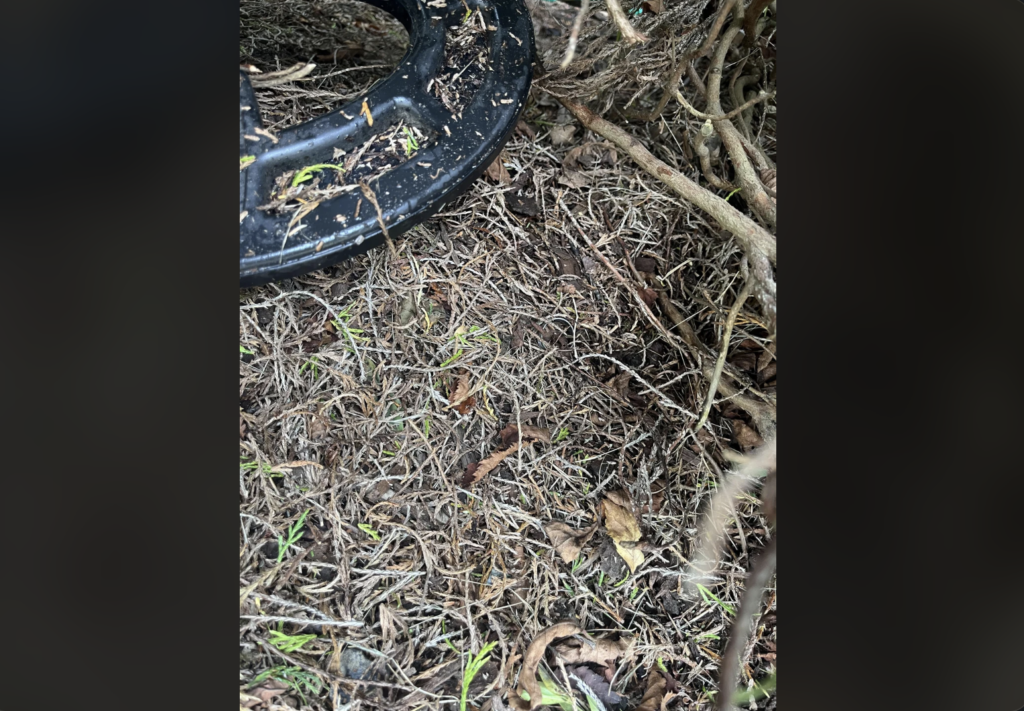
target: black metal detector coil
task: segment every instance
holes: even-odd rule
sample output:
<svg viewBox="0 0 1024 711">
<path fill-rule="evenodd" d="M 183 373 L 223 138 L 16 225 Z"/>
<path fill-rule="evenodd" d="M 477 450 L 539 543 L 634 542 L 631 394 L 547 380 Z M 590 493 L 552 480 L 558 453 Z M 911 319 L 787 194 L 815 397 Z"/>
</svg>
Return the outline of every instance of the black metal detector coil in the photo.
<svg viewBox="0 0 1024 711">
<path fill-rule="evenodd" d="M 263 131 L 257 102 L 246 71 L 240 75 L 240 283 L 245 287 L 294 276 L 343 261 L 383 243 L 383 225 L 392 238 L 423 221 L 470 186 L 492 162 L 509 139 L 524 108 L 531 81 L 534 46 L 531 18 L 522 0 L 364 0 L 392 14 L 406 27 L 410 38 L 409 49 L 393 74 L 350 104 L 273 136 Z M 347 190 L 317 202 L 311 209 L 277 213 L 270 209 L 284 174 L 320 165 L 336 165 L 369 141 L 401 124 L 428 138 L 412 157 L 364 185 L 344 185 Z M 470 20 L 483 26 L 481 80 L 468 102 L 453 111 L 440 100 L 433 85 L 444 66 L 446 35 Z M 344 180 L 347 174 L 339 170 L 333 179 Z M 320 175 L 307 170 L 301 177 Z"/>
</svg>

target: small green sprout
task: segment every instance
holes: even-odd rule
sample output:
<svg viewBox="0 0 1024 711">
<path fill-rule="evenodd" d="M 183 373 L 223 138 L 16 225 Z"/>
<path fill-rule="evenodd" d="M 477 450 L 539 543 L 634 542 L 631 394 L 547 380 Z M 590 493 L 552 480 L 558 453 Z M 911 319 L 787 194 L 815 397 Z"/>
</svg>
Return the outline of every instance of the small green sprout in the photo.
<svg viewBox="0 0 1024 711">
<path fill-rule="evenodd" d="M 311 634 L 299 635 L 291 636 L 277 630 L 270 630 L 269 643 L 280 650 L 286 653 L 290 653 L 298 651 L 307 643 L 318 638 L 316 634 Z"/>
<path fill-rule="evenodd" d="M 314 695 L 319 694 L 323 687 L 321 680 L 315 675 L 305 671 L 296 666 L 285 666 L 281 665 L 264 671 L 259 674 L 248 684 L 248 688 L 252 689 L 267 679 L 271 678 L 286 684 L 302 698 L 304 706 L 307 702 L 302 690 Z"/>
<path fill-rule="evenodd" d="M 565 711 L 574 711 L 575 707 L 574 696 L 561 689 L 547 673 L 543 668 L 539 668 L 541 696 L 540 705 L 547 706 L 556 705 L 560 707 Z M 528 693 L 524 691 L 522 694 L 522 698 L 527 701 L 531 701 Z"/>
<path fill-rule="evenodd" d="M 277 564 L 281 563 L 288 548 L 297 542 L 302 536 L 301 530 L 307 516 L 311 509 L 306 509 L 295 524 L 289 527 L 287 541 L 283 536 L 278 535 L 278 551 Z"/>
<path fill-rule="evenodd" d="M 756 701 L 768 696 L 775 691 L 776 685 L 776 674 L 772 673 L 760 682 L 755 682 L 752 688 L 744 690 L 738 690 L 733 697 L 733 705 L 739 707 L 745 706 L 752 701 Z"/>
<path fill-rule="evenodd" d="M 240 353 L 242 354 L 255 355 L 253 351 L 250 350 L 245 347 L 240 345 Z"/>
<path fill-rule="evenodd" d="M 698 583 L 697 587 L 703 598 L 705 603 L 711 604 L 713 602 L 718 604 L 728 615 L 735 615 L 735 611 L 732 606 L 722 601 L 704 586 Z"/>
<path fill-rule="evenodd" d="M 443 362 L 443 363 L 439 366 L 443 368 L 451 364 L 463 355 L 463 349 L 458 349 L 455 354 Z"/>
<path fill-rule="evenodd" d="M 371 537 L 374 541 L 379 541 L 381 538 L 379 534 L 370 524 L 366 523 L 360 523 L 357 527 Z"/>
<path fill-rule="evenodd" d="M 562 427 L 556 436 L 553 440 L 553 443 L 557 443 L 567 438 L 569 433 L 568 427 Z"/>
<path fill-rule="evenodd" d="M 406 147 L 406 155 L 410 156 L 412 152 L 419 149 L 418 143 L 412 131 L 407 127 L 403 127 L 403 130 L 407 137 L 405 145 Z"/>
<path fill-rule="evenodd" d="M 468 660 L 463 678 L 461 698 L 460 701 L 460 711 L 466 711 L 468 691 L 471 683 L 473 679 L 489 659 L 489 652 L 496 646 L 497 642 L 490 642 L 481 649 L 480 653 L 475 656 L 471 653 L 468 654 Z"/>
<path fill-rule="evenodd" d="M 314 381 L 318 378 L 318 363 L 319 361 L 318 356 L 314 355 L 300 367 L 299 372 L 300 374 L 304 373 L 308 368 L 312 372 Z"/>
<path fill-rule="evenodd" d="M 255 155 L 249 155 L 240 158 L 240 169 L 245 167 L 255 161 Z"/>
<path fill-rule="evenodd" d="M 311 179 L 314 172 L 319 172 L 329 168 L 341 172 L 345 171 L 343 166 L 332 164 L 315 164 L 301 169 L 295 175 L 292 181 L 291 187 L 295 187 L 301 183 Z"/>
</svg>

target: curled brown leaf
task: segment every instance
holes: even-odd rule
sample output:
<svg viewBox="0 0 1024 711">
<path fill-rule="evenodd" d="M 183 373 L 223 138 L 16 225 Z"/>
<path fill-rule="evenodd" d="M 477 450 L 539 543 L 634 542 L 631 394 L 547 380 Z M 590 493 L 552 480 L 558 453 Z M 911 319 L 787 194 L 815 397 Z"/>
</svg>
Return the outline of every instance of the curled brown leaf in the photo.
<svg viewBox="0 0 1024 711">
<path fill-rule="evenodd" d="M 514 694 L 510 695 L 510 703 L 522 711 L 532 711 L 541 706 L 541 689 L 537 677 L 537 668 L 544 655 L 547 648 L 555 640 L 585 632 L 582 628 L 573 623 L 563 622 L 551 626 L 541 631 L 533 640 L 527 650 L 519 677 L 519 685 Z M 529 701 L 523 700 L 523 691 L 529 695 Z"/>
<path fill-rule="evenodd" d="M 666 684 L 665 678 L 658 672 L 653 670 L 648 674 L 646 691 L 636 711 L 660 711 L 662 708 L 662 703 L 665 696 Z"/>
<path fill-rule="evenodd" d="M 633 643 L 633 637 L 622 636 L 617 639 L 600 638 L 592 640 L 593 645 L 575 640 L 569 640 L 554 647 L 555 652 L 568 664 L 578 664 L 591 663 L 606 666 L 613 666 L 614 662 L 629 651 Z"/>
<path fill-rule="evenodd" d="M 280 695 L 289 689 L 288 685 L 276 679 L 267 679 L 247 692 L 243 692 L 240 705 L 244 708 L 249 708 L 261 704 L 269 704 L 274 697 Z"/>
<path fill-rule="evenodd" d="M 492 470 L 498 466 L 504 459 L 520 449 L 520 445 L 517 443 L 508 448 L 496 451 L 473 466 L 472 463 L 467 469 L 462 481 L 462 487 L 468 487 L 478 482 Z"/>
<path fill-rule="evenodd" d="M 488 167 L 485 172 L 488 178 L 502 185 L 507 185 L 511 183 L 511 178 L 509 173 L 502 161 L 509 158 L 503 151 Z"/>
<path fill-rule="evenodd" d="M 566 564 L 572 564 L 579 554 L 583 546 L 587 543 L 597 530 L 598 523 L 584 530 L 573 529 L 564 523 L 558 522 L 545 525 L 545 530 L 555 550 Z"/>
<path fill-rule="evenodd" d="M 475 403 L 475 399 L 470 396 L 470 377 L 468 372 L 463 372 L 459 377 L 456 383 L 455 388 L 450 397 L 449 404 L 446 409 L 456 408 L 460 414 L 465 414 Z"/>
<path fill-rule="evenodd" d="M 550 432 L 545 428 L 528 425 L 523 425 L 521 430 L 522 434 L 522 440 L 525 442 L 540 441 L 546 443 L 550 443 Z M 506 447 L 515 442 L 519 442 L 519 437 L 520 429 L 515 423 L 511 423 L 500 431 L 499 435 L 502 441 L 502 445 Z"/>
</svg>

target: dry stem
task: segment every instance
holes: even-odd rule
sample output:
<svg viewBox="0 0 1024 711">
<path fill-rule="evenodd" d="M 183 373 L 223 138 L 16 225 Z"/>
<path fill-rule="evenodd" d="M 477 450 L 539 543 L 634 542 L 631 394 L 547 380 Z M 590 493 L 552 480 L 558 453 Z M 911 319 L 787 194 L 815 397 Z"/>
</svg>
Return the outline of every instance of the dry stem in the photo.
<svg viewBox="0 0 1024 711">
<path fill-rule="evenodd" d="M 705 423 L 710 412 L 718 386 L 727 355 L 731 333 L 740 310 L 750 294 L 750 282 L 746 282 L 741 290 L 729 312 L 724 328 L 721 347 L 711 380 L 708 393 L 700 419 L 694 430 L 699 430 Z"/>
<path fill-rule="evenodd" d="M 608 10 L 612 18 L 621 32 L 622 38 L 627 44 L 633 44 L 647 42 L 648 38 L 643 34 L 636 30 L 629 22 L 618 0 L 606 0 Z"/>
<path fill-rule="evenodd" d="M 756 561 L 746 582 L 746 589 L 730 633 L 723 659 L 719 679 L 719 692 L 716 696 L 716 708 L 720 711 L 730 711 L 735 708 L 731 701 L 736 689 L 741 652 L 750 636 L 753 616 L 760 607 L 762 593 L 775 568 L 777 538 L 773 537 Z"/>
</svg>

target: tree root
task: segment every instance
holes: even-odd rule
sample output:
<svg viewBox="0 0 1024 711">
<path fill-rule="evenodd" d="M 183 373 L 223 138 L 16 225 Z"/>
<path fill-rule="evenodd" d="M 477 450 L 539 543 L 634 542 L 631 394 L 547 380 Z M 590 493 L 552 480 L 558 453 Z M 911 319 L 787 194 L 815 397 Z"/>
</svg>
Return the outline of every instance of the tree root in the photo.
<svg viewBox="0 0 1024 711">
<path fill-rule="evenodd" d="M 718 196 L 701 187 L 651 154 L 642 144 L 619 127 L 596 115 L 586 107 L 566 98 L 556 97 L 586 128 L 607 139 L 627 153 L 643 169 L 667 185 L 684 199 L 710 215 L 735 237 L 748 258 L 754 283 L 754 292 L 761 304 L 770 329 L 774 333 L 777 313 L 776 302 L 776 288 L 772 266 L 776 260 L 776 239 L 771 233 Z M 758 183 L 765 200 L 770 200 Z M 747 169 L 753 174 L 753 168 L 746 162 Z M 737 145 L 742 155 L 742 143 Z"/>
<path fill-rule="evenodd" d="M 688 53 L 680 59 L 664 84 L 662 95 L 654 109 L 649 112 L 622 110 L 618 113 L 628 120 L 650 122 L 659 118 L 669 100 L 675 93 L 683 73 L 689 69 L 692 77 L 696 77 L 696 83 L 703 95 L 704 91 L 703 84 L 692 69 L 691 60 L 705 56 L 710 52 L 721 30 L 730 11 L 736 0 L 725 0 L 713 24 L 708 36 L 698 49 Z"/>
<path fill-rule="evenodd" d="M 767 194 L 749 160 L 743 146 L 742 135 L 729 119 L 720 119 L 714 122 L 733 164 L 737 180 L 742 190 L 744 198 L 757 215 L 772 227 L 776 227 L 776 207 Z M 722 71 L 727 51 L 738 33 L 743 19 L 742 6 L 738 6 L 732 25 L 724 34 L 713 58 L 707 86 L 708 112 L 713 115 L 721 115 L 725 113 L 722 108 L 720 98 Z"/>
</svg>

